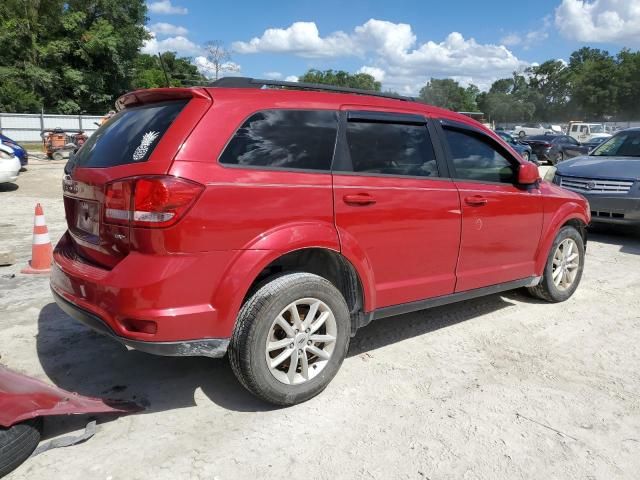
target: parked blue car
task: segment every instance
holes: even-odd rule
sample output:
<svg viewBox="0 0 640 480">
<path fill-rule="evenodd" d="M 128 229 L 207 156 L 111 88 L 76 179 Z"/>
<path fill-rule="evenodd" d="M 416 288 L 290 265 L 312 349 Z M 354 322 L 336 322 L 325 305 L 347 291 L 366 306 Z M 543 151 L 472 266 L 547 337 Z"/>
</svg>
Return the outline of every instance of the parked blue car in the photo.
<svg viewBox="0 0 640 480">
<path fill-rule="evenodd" d="M 535 163 L 539 163 L 531 159 L 532 154 L 532 150 L 531 146 L 518 142 L 520 141 L 510 134 L 501 130 L 494 132 L 509 144 L 510 144 L 513 149 L 521 155 L 523 159 L 534 162 Z"/>
<path fill-rule="evenodd" d="M 28 154 L 26 150 L 21 146 L 13 140 L 0 133 L 0 143 L 9 147 L 14 150 L 14 153 L 19 159 L 22 167 L 26 167 L 28 164 Z"/>
</svg>

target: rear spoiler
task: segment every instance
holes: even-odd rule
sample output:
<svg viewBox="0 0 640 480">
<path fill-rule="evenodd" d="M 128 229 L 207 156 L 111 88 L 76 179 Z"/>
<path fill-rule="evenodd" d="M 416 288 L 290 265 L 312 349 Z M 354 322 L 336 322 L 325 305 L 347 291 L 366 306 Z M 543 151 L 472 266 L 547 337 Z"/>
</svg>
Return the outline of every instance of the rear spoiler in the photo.
<svg viewBox="0 0 640 480">
<path fill-rule="evenodd" d="M 211 101 L 210 95 L 203 88 L 155 88 L 153 89 L 143 89 L 127 93 L 118 98 L 115 104 L 117 111 L 134 106 L 180 99 L 199 98 L 205 99 Z"/>
</svg>

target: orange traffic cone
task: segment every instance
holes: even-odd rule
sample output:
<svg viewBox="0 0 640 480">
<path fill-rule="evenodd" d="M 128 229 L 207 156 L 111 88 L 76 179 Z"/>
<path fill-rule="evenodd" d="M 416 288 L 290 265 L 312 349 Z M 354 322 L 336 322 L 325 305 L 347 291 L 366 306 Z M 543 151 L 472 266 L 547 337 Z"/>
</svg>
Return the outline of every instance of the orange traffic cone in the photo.
<svg viewBox="0 0 640 480">
<path fill-rule="evenodd" d="M 52 247 L 45 219 L 41 205 L 38 203 L 35 209 L 35 215 L 33 232 L 32 251 L 32 257 L 28 267 L 21 270 L 21 273 L 32 274 L 49 274 L 52 261 Z"/>
</svg>

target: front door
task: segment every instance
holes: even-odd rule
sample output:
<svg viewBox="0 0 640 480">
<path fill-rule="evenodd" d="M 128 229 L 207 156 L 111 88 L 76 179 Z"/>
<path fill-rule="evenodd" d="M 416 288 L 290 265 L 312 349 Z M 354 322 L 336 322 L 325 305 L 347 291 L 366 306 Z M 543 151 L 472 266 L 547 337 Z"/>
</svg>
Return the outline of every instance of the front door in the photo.
<svg viewBox="0 0 640 480">
<path fill-rule="evenodd" d="M 534 276 L 535 255 L 542 231 L 543 209 L 541 193 L 537 188 L 524 188 L 516 184 L 519 162 L 495 140 L 478 129 L 453 122 L 443 122 L 442 127 L 445 146 L 450 158 L 449 167 L 460 194 L 462 213 L 462 229 L 460 254 L 456 271 L 457 278 L 456 293 Z"/>
<path fill-rule="evenodd" d="M 371 269 L 375 280 L 375 309 L 453 293 L 455 285 L 455 270 L 459 246 L 461 222 L 459 200 L 456 187 L 451 180 L 442 176 L 443 158 L 437 160 L 424 116 L 351 111 L 344 113 L 333 176 L 335 219 L 341 242 L 358 245 Z"/>
</svg>

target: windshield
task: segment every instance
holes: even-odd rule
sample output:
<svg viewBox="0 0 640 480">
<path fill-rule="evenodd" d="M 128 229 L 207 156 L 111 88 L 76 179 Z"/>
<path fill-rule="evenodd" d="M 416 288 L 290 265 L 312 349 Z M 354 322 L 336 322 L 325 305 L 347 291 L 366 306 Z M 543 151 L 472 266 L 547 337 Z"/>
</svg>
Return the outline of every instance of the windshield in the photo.
<svg viewBox="0 0 640 480">
<path fill-rule="evenodd" d="M 606 133 L 603 125 L 590 125 L 590 129 L 591 133 Z"/>
<path fill-rule="evenodd" d="M 596 148 L 591 154 L 595 156 L 612 156 L 635 157 L 640 157 L 640 130 L 618 133 Z"/>
</svg>

